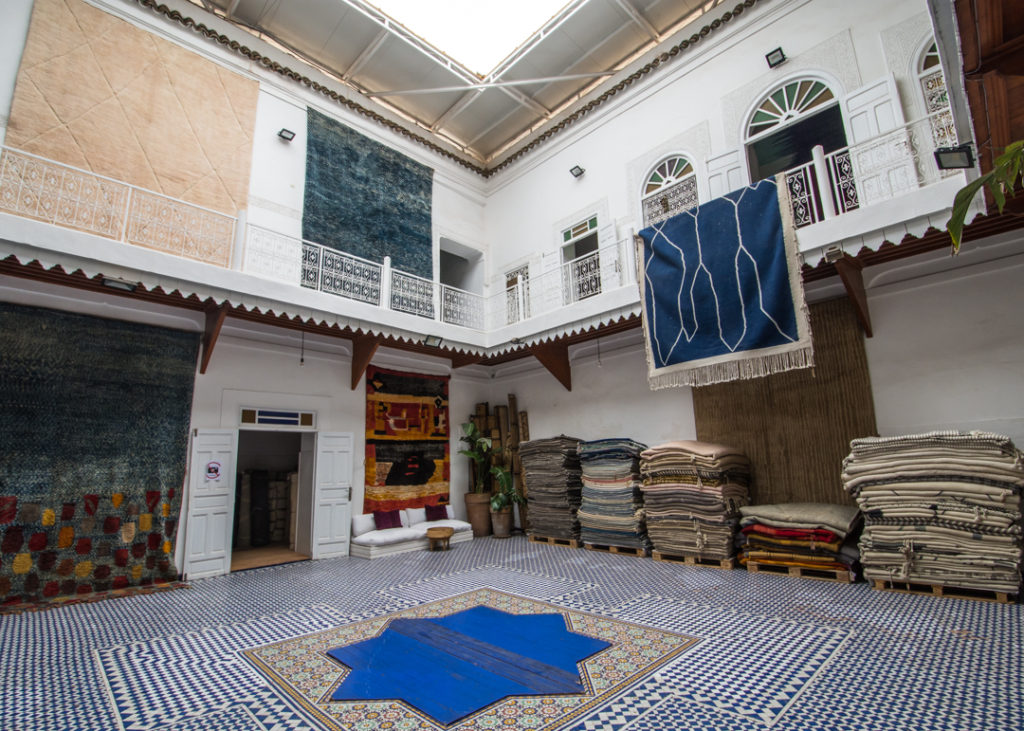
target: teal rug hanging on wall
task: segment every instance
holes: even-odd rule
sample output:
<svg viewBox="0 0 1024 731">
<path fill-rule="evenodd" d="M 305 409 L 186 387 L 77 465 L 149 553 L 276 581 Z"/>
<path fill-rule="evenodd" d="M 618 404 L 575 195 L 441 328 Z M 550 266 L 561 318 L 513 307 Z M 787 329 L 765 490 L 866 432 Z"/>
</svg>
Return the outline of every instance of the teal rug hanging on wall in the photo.
<svg viewBox="0 0 1024 731">
<path fill-rule="evenodd" d="M 390 255 L 393 268 L 432 280 L 432 170 L 393 149 L 379 143 L 312 109 L 308 109 L 306 175 L 303 217 L 303 238 L 371 261 L 380 262 Z"/>
</svg>

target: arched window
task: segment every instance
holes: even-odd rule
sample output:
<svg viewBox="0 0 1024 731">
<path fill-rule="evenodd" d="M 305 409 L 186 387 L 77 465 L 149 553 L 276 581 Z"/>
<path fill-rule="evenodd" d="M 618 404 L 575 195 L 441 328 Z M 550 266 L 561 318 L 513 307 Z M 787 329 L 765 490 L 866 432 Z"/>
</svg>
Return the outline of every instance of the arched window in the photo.
<svg viewBox="0 0 1024 731">
<path fill-rule="evenodd" d="M 948 92 L 940 61 L 937 45 L 934 40 L 923 48 L 917 62 L 917 71 L 919 84 L 924 100 L 925 114 L 930 117 L 929 122 L 933 147 L 955 146 L 957 138 L 949 105 Z"/>
<path fill-rule="evenodd" d="M 843 148 L 847 143 L 841 110 L 833 91 L 823 82 L 815 79 L 805 78 L 791 81 L 775 89 L 765 96 L 752 114 L 746 130 L 748 160 L 752 180 L 763 179 L 780 172 L 792 169 L 811 162 L 811 148 L 820 144 L 827 153 Z"/>
<path fill-rule="evenodd" d="M 692 164 L 686 157 L 676 155 L 665 159 L 658 163 L 646 179 L 642 190 L 643 224 L 647 226 L 657 223 L 698 204 L 698 197 L 695 170 Z"/>
<path fill-rule="evenodd" d="M 942 110 L 949 106 L 947 89 L 941 66 L 936 43 L 934 41 L 922 51 L 918 64 L 918 78 L 924 97 L 926 114 Z"/>
<path fill-rule="evenodd" d="M 751 114 L 746 130 L 747 157 L 752 182 L 785 172 L 784 183 L 789 191 L 795 224 L 799 227 L 817 222 L 824 218 L 827 210 L 845 212 L 859 207 L 857 190 L 854 183 L 842 111 L 835 95 L 826 83 L 812 78 L 803 78 L 788 82 L 767 93 Z M 819 190 L 819 180 L 813 165 L 813 149 L 818 146 L 823 147 L 829 190 Z M 832 199 L 827 208 L 824 196 Z"/>
</svg>

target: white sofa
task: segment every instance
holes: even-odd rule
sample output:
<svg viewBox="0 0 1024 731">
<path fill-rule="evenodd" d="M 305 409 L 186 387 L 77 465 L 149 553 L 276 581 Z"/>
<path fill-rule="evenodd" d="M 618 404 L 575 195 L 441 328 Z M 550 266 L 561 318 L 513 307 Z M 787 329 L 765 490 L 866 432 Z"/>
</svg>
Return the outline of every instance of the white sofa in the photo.
<svg viewBox="0 0 1024 731">
<path fill-rule="evenodd" d="M 412 551 L 428 549 L 429 541 L 426 535 L 427 529 L 433 527 L 451 527 L 454 531 L 449 541 L 450 545 L 473 540 L 471 525 L 467 522 L 455 519 L 450 505 L 446 507 L 448 519 L 426 521 L 425 508 L 410 508 L 399 511 L 402 527 L 382 529 L 376 529 L 373 513 L 353 516 L 352 523 L 350 556 L 371 559 Z"/>
</svg>

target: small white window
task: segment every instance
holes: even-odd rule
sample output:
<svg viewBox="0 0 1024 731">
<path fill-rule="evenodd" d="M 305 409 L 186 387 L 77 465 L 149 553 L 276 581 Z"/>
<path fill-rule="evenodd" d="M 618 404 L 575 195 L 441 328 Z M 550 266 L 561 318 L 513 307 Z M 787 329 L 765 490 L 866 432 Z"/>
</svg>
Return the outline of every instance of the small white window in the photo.
<svg viewBox="0 0 1024 731">
<path fill-rule="evenodd" d="M 562 231 L 562 243 L 561 252 L 563 276 L 563 303 L 567 304 L 599 294 L 601 290 L 599 251 L 598 218 L 594 215 Z"/>
</svg>

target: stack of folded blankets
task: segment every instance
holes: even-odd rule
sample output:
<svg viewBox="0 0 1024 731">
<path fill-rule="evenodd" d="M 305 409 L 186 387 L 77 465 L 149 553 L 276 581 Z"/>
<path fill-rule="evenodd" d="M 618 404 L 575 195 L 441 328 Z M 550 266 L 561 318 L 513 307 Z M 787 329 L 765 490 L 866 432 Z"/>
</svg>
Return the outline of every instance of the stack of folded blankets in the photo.
<svg viewBox="0 0 1024 731">
<path fill-rule="evenodd" d="M 862 516 L 856 507 L 833 504 L 809 503 L 784 503 L 743 507 L 740 534 L 736 540 L 741 548 L 740 561 L 745 564 L 751 563 L 835 572 L 848 572 L 850 580 L 855 580 L 859 569 L 857 541 L 862 523 Z"/>
<path fill-rule="evenodd" d="M 996 592 L 1019 593 L 1021 582 L 1022 538 L 1021 490 L 1024 485 L 1024 457 L 1008 437 L 989 433 L 948 431 L 895 437 L 855 439 L 843 466 L 844 487 L 857 501 L 865 515 L 865 528 L 860 547 L 865 576 L 870 580 L 922 583 Z"/>
<path fill-rule="evenodd" d="M 649 550 L 650 546 L 645 529 L 639 467 L 640 454 L 647 446 L 626 438 L 580 442 L 579 453 L 582 472 L 582 502 L 578 514 L 581 530 L 581 539 L 586 544 L 623 547 Z"/>
<path fill-rule="evenodd" d="M 536 440 L 520 443 L 519 452 L 527 495 L 527 502 L 530 519 L 530 536 L 576 540 L 580 539 L 577 513 L 580 506 L 582 489 L 580 460 L 578 452 L 579 439 L 563 435 L 553 438 Z"/>
<path fill-rule="evenodd" d="M 737 450 L 726 446 L 694 441 L 676 441 L 649 448 L 642 452 L 640 466 L 647 531 L 655 551 L 663 554 L 715 559 L 729 559 L 734 555 L 734 537 L 740 509 L 749 500 L 750 466 L 748 458 Z"/>
</svg>

